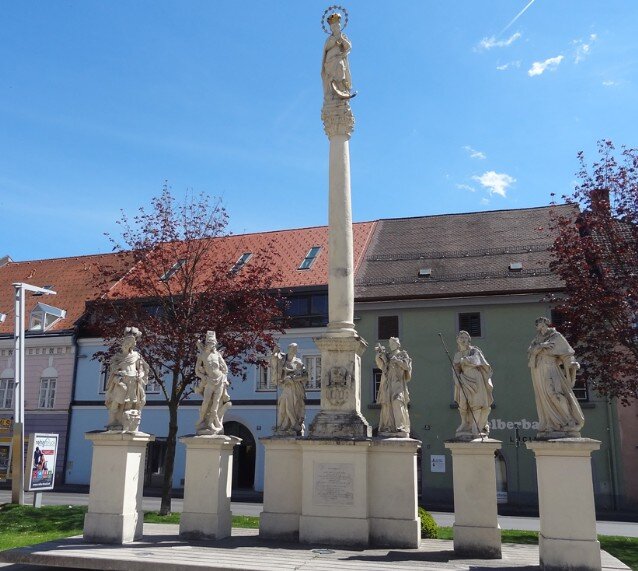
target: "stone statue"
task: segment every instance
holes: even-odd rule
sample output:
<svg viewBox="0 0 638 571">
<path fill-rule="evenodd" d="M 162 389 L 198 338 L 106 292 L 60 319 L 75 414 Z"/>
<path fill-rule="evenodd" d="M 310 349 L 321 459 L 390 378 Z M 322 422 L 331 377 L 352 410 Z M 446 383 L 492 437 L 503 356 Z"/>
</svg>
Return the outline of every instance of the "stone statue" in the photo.
<svg viewBox="0 0 638 571">
<path fill-rule="evenodd" d="M 408 406 L 410 400 L 407 384 L 411 379 L 412 369 L 412 361 L 407 352 L 401 349 L 399 338 L 391 337 L 389 341 L 389 351 L 379 343 L 375 348 L 375 359 L 377 366 L 381 371 L 381 380 L 377 397 L 377 403 L 381 404 L 381 409 L 378 433 L 382 436 L 409 437 L 410 433 L 410 422 Z"/>
<path fill-rule="evenodd" d="M 351 79 L 348 58 L 352 45 L 341 29 L 341 14 L 336 12 L 327 17 L 327 21 L 332 32 L 324 44 L 321 74 L 324 92 L 324 104 L 336 99 L 350 99 L 357 94 L 351 92 Z"/>
<path fill-rule="evenodd" d="M 149 378 L 149 369 L 148 365 L 139 352 L 135 350 L 137 340 L 141 335 L 140 330 L 135 327 L 126 327 L 122 337 L 119 341 L 119 351 L 110 359 L 105 397 L 105 404 L 109 412 L 107 431 L 137 432 L 141 421 L 141 411 L 146 402 L 145 387 Z"/>
<path fill-rule="evenodd" d="M 227 390 L 229 383 L 227 378 L 228 368 L 222 354 L 217 348 L 216 332 L 212 331 L 207 331 L 204 343 L 197 342 L 198 352 L 194 374 L 201 380 L 195 391 L 203 397 L 198 421 L 196 425 L 196 435 L 210 435 L 223 434 L 223 417 L 226 411 L 232 404 Z"/>
<path fill-rule="evenodd" d="M 539 421 L 539 430 L 536 437 L 540 439 L 572 437 L 580 437 L 580 431 L 584 424 L 584 416 L 573 391 L 577 372 L 580 366 L 574 357 L 574 351 L 565 338 L 555 328 L 549 327 L 549 320 L 545 317 L 539 317 L 535 322 L 537 333 L 528 350 L 528 363 L 531 373 Z"/>
<path fill-rule="evenodd" d="M 489 428 L 488 419 L 493 401 L 493 385 L 491 379 L 492 369 L 479 348 L 470 344 L 472 337 L 465 331 L 460 331 L 456 337 L 458 350 L 455 354 L 453 360 L 454 400 L 458 403 L 461 420 L 461 424 L 456 431 L 456 438 L 470 440 L 480 437 L 489 435 Z"/>
<path fill-rule="evenodd" d="M 297 343 L 290 343 L 287 354 L 282 353 L 278 345 L 276 345 L 271 357 L 270 364 L 272 377 L 277 386 L 282 388 L 277 401 L 277 425 L 275 429 L 276 434 L 302 436 L 305 429 L 304 423 L 305 415 L 305 387 L 308 380 L 308 376 L 302 361 L 297 355 Z"/>
</svg>

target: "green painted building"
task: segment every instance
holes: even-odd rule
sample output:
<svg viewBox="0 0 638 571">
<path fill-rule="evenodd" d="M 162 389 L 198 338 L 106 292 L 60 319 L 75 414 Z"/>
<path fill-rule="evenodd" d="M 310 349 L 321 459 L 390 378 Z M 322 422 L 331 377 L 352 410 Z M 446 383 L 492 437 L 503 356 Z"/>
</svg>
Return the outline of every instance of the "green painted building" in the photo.
<svg viewBox="0 0 638 571">
<path fill-rule="evenodd" d="M 457 331 L 464 329 L 472 334 L 472 343 L 480 347 L 493 368 L 494 404 L 490 420 L 492 437 L 503 441 L 502 451 L 496 459 L 499 500 L 512 506 L 528 506 L 537 504 L 535 459 L 524 443 L 534 436 L 537 417 L 526 351 L 535 334 L 534 319 L 543 314 L 559 324 L 547 296 L 561 291 L 561 282 L 549 271 L 550 207 L 541 208 L 383 220 L 379 221 L 357 276 L 355 316 L 358 333 L 370 344 L 363 358 L 362 397 L 364 412 L 373 425 L 378 421 L 378 407 L 374 404 L 379 375 L 374 362 L 374 345 L 397 335 L 413 360 L 413 373 L 410 385 L 412 434 L 423 442 L 421 465 L 422 503 L 432 506 L 452 504 L 452 474 L 451 457 L 444 447 L 445 440 L 452 438 L 461 420 L 453 400 L 453 378 L 450 364 L 439 333 L 453 356 Z M 619 461 L 616 409 L 580 383 L 575 390 L 587 419 L 582 435 L 602 441 L 601 450 L 593 454 L 594 489 L 598 508 L 617 510 L 624 494 Z"/>
</svg>

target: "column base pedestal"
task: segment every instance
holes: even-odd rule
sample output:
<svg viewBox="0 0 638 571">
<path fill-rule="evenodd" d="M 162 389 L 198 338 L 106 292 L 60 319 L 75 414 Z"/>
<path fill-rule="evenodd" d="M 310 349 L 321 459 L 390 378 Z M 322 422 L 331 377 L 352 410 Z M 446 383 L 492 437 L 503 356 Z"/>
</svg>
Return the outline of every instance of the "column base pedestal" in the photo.
<svg viewBox="0 0 638 571">
<path fill-rule="evenodd" d="M 234 446 L 242 441 L 237 437 L 220 435 L 200 435 L 180 438 L 180 442 L 186 445 L 186 470 L 184 490 L 184 505 L 180 521 L 179 534 L 182 539 L 211 540 L 222 539 L 231 535 L 232 517 L 230 506 L 232 475 L 232 454 Z"/>
<path fill-rule="evenodd" d="M 544 571 L 563 571 L 567 570 L 590 571 L 600 571 L 601 567 L 601 559 L 600 544 L 598 540 L 588 541 L 564 539 L 551 539 L 539 534 L 540 568 Z"/>
<path fill-rule="evenodd" d="M 154 436 L 139 432 L 130 433 L 110 431 L 105 432 L 98 431 L 85 434 L 85 438 L 93 442 L 93 453 L 88 512 L 85 517 L 83 538 L 90 543 L 121 544 L 133 542 L 142 538 L 143 515 L 142 506 L 142 493 L 147 442 L 155 440 Z"/>
<path fill-rule="evenodd" d="M 536 459 L 540 520 L 539 551 L 541 570 L 567 570 L 592 571 L 601 569 L 600 545 L 597 539 L 596 522 L 591 464 L 591 452 L 600 448 L 600 441 L 584 438 L 564 438 L 551 440 L 539 440 L 526 443 L 527 448 L 534 452 Z"/>
<path fill-rule="evenodd" d="M 454 508 L 455 522 L 453 528 L 453 541 L 455 553 L 463 557 L 493 559 L 502 558 L 501 543 L 501 533 L 497 517 L 496 479 L 494 454 L 502 446 L 500 441 L 487 438 L 468 441 L 464 439 L 457 439 L 446 441 L 444 446 L 452 452 L 453 468 Z"/>
<path fill-rule="evenodd" d="M 300 516 L 298 513 L 277 513 L 264 511 L 260 514 L 259 529 L 259 538 L 274 539 L 295 542 L 299 540 Z"/>
<path fill-rule="evenodd" d="M 368 547 L 369 543 L 369 521 L 365 518 L 334 517 L 324 516 L 311 516 L 303 515 L 300 517 L 299 538 L 300 543 L 314 543 L 334 545 L 341 545 L 355 547 Z"/>
<path fill-rule="evenodd" d="M 456 554 L 467 558 L 490 559 L 502 559 L 501 540 L 501 530 L 499 526 L 493 527 L 484 527 L 459 525 L 455 523 L 453 526 L 453 540 L 454 550 Z"/>
</svg>

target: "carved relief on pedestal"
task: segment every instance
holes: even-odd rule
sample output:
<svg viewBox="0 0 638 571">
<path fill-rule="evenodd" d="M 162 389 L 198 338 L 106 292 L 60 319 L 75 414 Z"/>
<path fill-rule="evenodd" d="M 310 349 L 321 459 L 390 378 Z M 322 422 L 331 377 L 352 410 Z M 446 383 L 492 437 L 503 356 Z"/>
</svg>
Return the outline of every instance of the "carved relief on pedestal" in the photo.
<svg viewBox="0 0 638 571">
<path fill-rule="evenodd" d="M 350 394 L 352 386 L 352 375 L 345 366 L 334 366 L 328 372 L 328 379 L 326 391 L 326 396 L 331 405 L 338 407 L 341 406 L 350 400 Z"/>
</svg>

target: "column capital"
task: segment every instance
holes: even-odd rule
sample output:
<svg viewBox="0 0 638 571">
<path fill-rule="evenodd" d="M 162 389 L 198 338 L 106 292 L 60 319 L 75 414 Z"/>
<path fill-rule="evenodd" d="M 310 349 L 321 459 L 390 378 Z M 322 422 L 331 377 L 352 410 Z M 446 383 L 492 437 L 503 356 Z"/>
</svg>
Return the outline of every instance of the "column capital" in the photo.
<svg viewBox="0 0 638 571">
<path fill-rule="evenodd" d="M 329 139 L 335 136 L 344 136 L 349 139 L 354 129 L 355 119 L 349 104 L 347 101 L 341 101 L 336 104 L 329 105 L 325 104 L 322 109 L 321 117 L 324 125 L 324 130 Z"/>
</svg>

